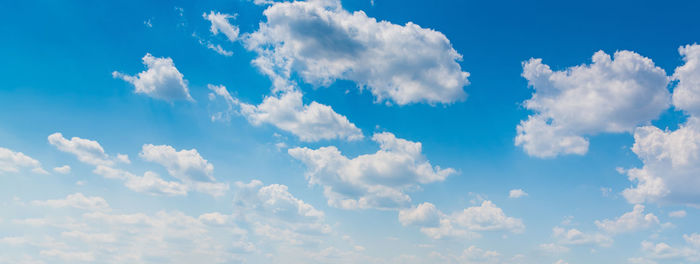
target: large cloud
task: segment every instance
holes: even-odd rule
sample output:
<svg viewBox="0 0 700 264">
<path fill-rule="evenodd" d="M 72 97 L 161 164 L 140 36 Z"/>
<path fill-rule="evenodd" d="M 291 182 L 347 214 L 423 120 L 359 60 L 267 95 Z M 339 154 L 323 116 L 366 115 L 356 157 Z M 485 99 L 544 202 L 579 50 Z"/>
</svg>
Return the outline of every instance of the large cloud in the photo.
<svg viewBox="0 0 700 264">
<path fill-rule="evenodd" d="M 367 88 L 380 101 L 389 100 L 401 105 L 418 102 L 439 103 L 449 103 L 462 100 L 466 97 L 463 87 L 468 84 L 468 73 L 462 71 L 457 61 L 461 60 L 461 55 L 453 49 L 449 40 L 441 32 L 423 28 L 410 22 L 402 26 L 368 17 L 364 12 L 358 11 L 351 13 L 341 8 L 339 1 L 300 1 L 275 3 L 263 12 L 268 21 L 260 24 L 259 30 L 247 36 L 245 42 L 248 49 L 256 51 L 259 57 L 253 61 L 263 72 L 271 76 L 279 87 L 279 79 L 288 79 L 296 72 L 307 82 L 317 86 L 328 86 L 337 79 L 350 80 L 362 88 Z"/>
<path fill-rule="evenodd" d="M 612 133 L 631 132 L 636 126 L 645 124 L 659 116 L 661 112 L 668 108 L 670 101 L 670 95 L 667 89 L 669 79 L 663 69 L 658 67 L 649 59 L 631 51 L 619 51 L 614 53 L 614 58 L 600 50 L 593 55 L 592 64 L 572 67 L 562 71 L 552 71 L 548 65 L 542 63 L 542 59 L 532 59 L 523 63 L 523 76 L 535 91 L 530 99 L 524 102 L 524 106 L 535 113 L 518 125 L 515 145 L 522 146 L 529 155 L 540 157 L 551 157 L 563 154 L 585 154 L 588 149 L 588 136 L 606 132 Z"/>
<path fill-rule="evenodd" d="M 236 17 L 233 15 L 211 11 L 209 14 L 204 13 L 203 18 L 210 21 L 211 25 L 210 30 L 212 34 L 216 35 L 220 32 L 222 33 L 232 42 L 237 40 L 239 33 L 239 28 L 229 22 L 229 19 Z"/>
<path fill-rule="evenodd" d="M 32 172 L 42 174 L 48 174 L 48 172 L 42 168 L 40 162 L 26 155 L 21 152 L 16 152 L 9 149 L 0 147 L 0 175 L 4 172 L 8 172 L 13 173 L 19 172 L 21 168 L 30 168 Z"/>
<path fill-rule="evenodd" d="M 411 225 L 420 227 L 421 232 L 432 238 L 437 239 L 445 237 L 479 236 L 473 232 L 480 231 L 488 231 L 507 230 L 514 233 L 521 233 L 526 228 L 522 222 L 523 220 L 506 216 L 502 209 L 498 207 L 490 201 L 483 201 L 480 206 L 469 207 L 461 211 L 448 215 L 441 212 L 432 203 L 424 203 L 412 208 L 399 211 L 399 221 L 405 226 Z"/>
<path fill-rule="evenodd" d="M 183 78 L 183 74 L 178 71 L 171 58 L 161 58 L 152 56 L 149 52 L 142 59 L 144 64 L 148 69 L 133 76 L 116 71 L 112 72 L 113 78 L 118 78 L 130 83 L 134 86 L 136 93 L 141 93 L 157 99 L 168 101 L 185 100 L 193 101 L 193 98 L 190 96 L 187 81 Z"/>
<path fill-rule="evenodd" d="M 644 205 L 634 205 L 633 211 L 625 213 L 619 217 L 613 220 L 606 219 L 601 221 L 595 221 L 595 224 L 601 229 L 612 234 L 631 232 L 649 228 L 660 223 L 658 217 L 651 213 L 644 214 Z"/>
<path fill-rule="evenodd" d="M 293 157 L 303 162 L 307 167 L 307 178 L 310 184 L 323 186 L 325 195 L 328 200 L 329 205 L 347 209 L 370 208 L 396 208 L 407 206 L 411 200 L 405 192 L 416 188 L 421 184 L 443 181 L 448 176 L 456 172 L 453 168 L 442 169 L 438 166 L 433 167 L 422 153 L 422 143 L 396 138 L 392 133 L 375 133 L 372 140 L 380 144 L 380 150 L 373 154 L 365 154 L 351 159 L 345 156 L 334 146 L 324 147 L 318 149 L 300 148 L 289 149 L 288 153 Z"/>
<path fill-rule="evenodd" d="M 634 135 L 635 142 L 631 150 L 642 160 L 644 165 L 640 168 L 634 168 L 627 170 L 628 177 L 635 185 L 623 191 L 625 198 L 632 203 L 652 202 L 686 204 L 700 206 L 700 195 L 697 191 L 700 187 L 700 124 L 700 54 L 700 45 L 687 45 L 678 49 L 686 64 L 676 68 L 673 78 L 679 81 L 673 92 L 673 102 L 675 107 L 689 114 L 686 122 L 673 131 L 660 129 L 654 126 L 645 126 L 636 129 Z"/>
</svg>

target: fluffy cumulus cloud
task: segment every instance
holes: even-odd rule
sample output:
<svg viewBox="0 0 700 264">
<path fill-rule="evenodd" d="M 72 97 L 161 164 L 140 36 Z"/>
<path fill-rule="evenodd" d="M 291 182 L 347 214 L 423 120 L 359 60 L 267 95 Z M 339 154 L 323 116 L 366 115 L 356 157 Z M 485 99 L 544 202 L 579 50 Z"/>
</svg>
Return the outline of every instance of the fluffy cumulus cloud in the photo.
<svg viewBox="0 0 700 264">
<path fill-rule="evenodd" d="M 158 99 L 169 101 L 185 100 L 194 101 L 190 95 L 187 82 L 175 66 L 172 59 L 168 57 L 165 58 L 155 57 L 148 53 L 142 58 L 143 63 L 148 69 L 133 76 L 116 71 L 112 73 L 113 77 L 121 79 L 133 85 L 136 93 L 143 94 Z"/>
<path fill-rule="evenodd" d="M 114 168 L 101 165 L 92 171 L 96 174 L 108 179 L 120 180 L 123 181 L 125 186 L 133 191 L 147 193 L 154 195 L 164 195 L 169 196 L 182 195 L 186 195 L 188 191 L 188 186 L 179 182 L 173 181 L 167 181 L 163 179 L 156 173 L 149 171 L 145 172 L 143 176 L 138 176 L 124 170 Z M 219 191 L 213 194 L 219 194 Z"/>
<path fill-rule="evenodd" d="M 700 116 L 700 45 L 696 44 L 679 47 L 679 52 L 685 63 L 676 69 L 673 76 L 673 79 L 679 81 L 673 92 L 673 103 L 676 107 L 681 109 L 694 116 Z"/>
<path fill-rule="evenodd" d="M 282 130 L 289 132 L 297 136 L 300 140 L 309 142 L 332 139 L 359 140 L 363 138 L 362 131 L 352 123 L 344 116 L 337 113 L 329 106 L 318 103 L 314 101 L 309 104 L 304 104 L 302 100 L 302 94 L 298 91 L 284 92 L 278 96 L 267 96 L 260 105 L 255 105 L 240 103 L 240 111 L 252 124 L 257 125 L 265 123 L 271 124 Z"/>
<path fill-rule="evenodd" d="M 220 32 L 222 33 L 232 42 L 237 40 L 239 33 L 239 28 L 229 22 L 229 19 L 233 19 L 237 15 L 233 15 L 211 11 L 209 14 L 204 13 L 203 18 L 209 21 L 211 24 L 210 30 L 212 34 L 216 35 Z"/>
<path fill-rule="evenodd" d="M 521 189 L 513 189 L 509 191 L 509 198 L 515 198 L 515 199 L 523 197 L 528 196 L 528 193 L 524 191 Z"/>
<path fill-rule="evenodd" d="M 216 112 L 210 117 L 213 121 L 229 119 L 232 113 L 237 113 L 244 116 L 253 125 L 271 124 L 281 130 L 286 131 L 296 136 L 301 140 L 307 142 L 313 142 L 323 140 L 340 139 L 352 141 L 362 139 L 363 135 L 361 130 L 352 123 L 344 116 L 337 113 L 329 106 L 318 103 L 314 101 L 309 104 L 304 104 L 301 91 L 296 90 L 277 93 L 266 97 L 261 104 L 255 105 L 242 102 L 236 98 L 231 96 L 226 87 L 222 86 L 209 85 L 211 99 L 221 98 L 225 105 L 224 111 Z"/>
<path fill-rule="evenodd" d="M 660 223 L 658 217 L 651 213 L 644 214 L 644 205 L 635 205 L 632 212 L 628 212 L 613 220 L 606 219 L 602 221 L 596 221 L 595 223 L 600 229 L 612 234 L 631 232 L 649 228 Z"/>
<path fill-rule="evenodd" d="M 16 152 L 9 149 L 0 147 L 0 174 L 7 173 L 15 173 L 20 172 L 22 168 L 26 168 L 31 170 L 32 172 L 42 174 L 48 174 L 48 172 L 42 168 L 40 162 L 26 155 L 21 152 Z"/>
<path fill-rule="evenodd" d="M 245 39 L 246 47 L 257 52 L 259 56 L 253 63 L 274 79 L 289 79 L 294 74 L 298 74 L 304 81 L 316 86 L 328 86 L 338 79 L 353 81 L 360 87 L 368 90 L 376 97 L 377 101 L 390 101 L 401 105 L 420 102 L 435 103 L 449 103 L 465 99 L 467 95 L 462 88 L 468 84 L 469 73 L 462 71 L 458 63 L 462 56 L 453 48 L 446 36 L 435 30 L 423 28 L 410 22 L 403 26 L 369 17 L 361 10 L 351 13 L 343 9 L 338 0 L 327 0 L 323 1 L 299 1 L 274 3 L 263 12 L 268 21 L 260 24 L 258 31 L 250 34 Z"/>
<path fill-rule="evenodd" d="M 88 197 L 80 193 L 77 193 L 69 195 L 63 199 L 48 200 L 42 201 L 33 201 L 32 204 L 34 205 L 51 207 L 55 208 L 59 208 L 70 207 L 81 209 L 97 211 L 100 210 L 109 210 L 109 206 L 107 202 L 101 197 L 93 196 L 95 197 Z"/>
<path fill-rule="evenodd" d="M 181 212 L 164 210 L 148 213 L 111 207 L 104 198 L 76 193 L 63 198 L 32 202 L 28 206 L 22 205 L 23 210 L 4 222 L 9 229 L 0 236 L 0 262 L 15 263 L 26 261 L 25 254 L 30 254 L 32 260 L 41 263 L 74 263 L 79 262 L 122 263 L 352 263 L 381 263 L 358 254 L 362 247 L 348 242 L 353 239 L 334 232 L 326 222 L 324 213 L 290 193 L 287 186 L 276 184 L 264 185 L 261 181 L 254 180 L 248 183 L 238 183 L 231 213 L 208 211 L 194 215 Z"/>
<path fill-rule="evenodd" d="M 301 148 L 288 149 L 288 153 L 293 157 L 301 161 L 307 168 L 306 176 L 310 184 L 322 186 L 329 205 L 347 209 L 354 209 L 375 208 L 390 209 L 404 207 L 410 203 L 411 199 L 406 192 L 417 189 L 421 184 L 443 181 L 448 176 L 455 173 L 455 169 L 449 168 L 443 169 L 438 166 L 434 166 L 423 156 L 421 143 L 398 138 L 387 132 L 374 134 L 372 140 L 380 144 L 380 150 L 372 154 L 366 154 L 351 158 L 345 157 L 335 146 L 323 147 L 317 149 Z"/>
<path fill-rule="evenodd" d="M 213 175 L 214 167 L 194 149 L 177 151 L 172 146 L 146 144 L 142 146 L 142 151 L 138 154 L 144 160 L 162 165 L 176 181 L 165 180 L 156 173 L 148 170 L 141 176 L 135 174 L 120 168 L 118 165 L 122 163 L 126 164 L 130 163 L 128 156 L 123 154 L 118 154 L 114 158 L 109 156 L 97 141 L 74 137 L 69 140 L 65 138 L 59 133 L 55 133 L 49 136 L 49 142 L 62 151 L 74 154 L 81 162 L 95 166 L 93 173 L 111 179 L 123 181 L 125 186 L 134 191 L 147 193 L 155 195 L 186 195 L 190 190 L 209 194 L 213 196 L 222 196 L 229 188 L 228 184 L 217 182 Z M 70 171 L 70 167 L 57 167 L 57 171 Z"/>
<path fill-rule="evenodd" d="M 456 212 L 449 215 L 445 214 L 439 210 L 431 203 L 424 203 L 412 208 L 399 211 L 399 220 L 403 226 L 418 226 L 423 233 L 432 238 L 437 239 L 444 237 L 460 237 L 479 236 L 474 232 L 483 231 L 492 231 L 505 230 L 515 233 L 520 233 L 524 231 L 525 227 L 521 219 L 510 217 L 505 214 L 502 209 L 498 207 L 490 201 L 483 201 L 481 205 L 467 208 L 462 211 Z"/>
<path fill-rule="evenodd" d="M 611 133 L 632 132 L 637 126 L 646 124 L 659 116 L 661 112 L 668 108 L 670 101 L 670 95 L 667 89 L 669 80 L 664 70 L 658 67 L 649 59 L 631 51 L 616 51 L 613 57 L 600 50 L 593 55 L 591 64 L 572 67 L 562 71 L 552 71 L 548 65 L 542 63 L 542 59 L 531 59 L 523 64 L 523 76 L 534 90 L 533 97 L 524 102 L 524 106 L 535 113 L 518 125 L 515 144 L 522 147 L 530 155 L 538 157 L 552 157 L 563 154 L 575 154 L 582 155 L 587 152 L 589 142 L 586 136 L 607 132 Z"/>
<path fill-rule="evenodd" d="M 700 169 L 700 110 L 700 45 L 688 45 L 678 48 L 686 64 L 676 68 L 673 78 L 679 82 L 673 92 L 673 102 L 676 108 L 690 114 L 686 122 L 673 131 L 660 129 L 654 126 L 646 126 L 636 129 L 634 136 L 635 142 L 631 150 L 643 161 L 643 167 L 626 170 L 630 180 L 634 185 L 622 192 L 625 197 L 631 203 L 651 202 L 700 205 L 700 195 L 697 191 L 700 186 L 700 177 L 697 177 L 697 173 Z"/>
<path fill-rule="evenodd" d="M 639 262 L 642 263 L 656 263 L 649 260 L 668 260 L 679 261 L 683 260 L 694 263 L 696 262 L 700 262 L 700 240 L 700 234 L 694 233 L 689 235 L 682 235 L 687 245 L 681 246 L 672 246 L 663 242 L 655 243 L 648 241 L 643 241 L 641 244 L 642 251 L 646 254 L 645 258 L 638 258 L 643 261 L 645 260 L 648 262 Z"/>
<path fill-rule="evenodd" d="M 610 236 L 602 233 L 594 232 L 583 232 L 575 228 L 566 229 L 562 227 L 557 226 L 553 228 L 553 237 L 559 245 L 596 245 L 600 246 L 607 247 L 611 246 L 613 241 Z"/>
<path fill-rule="evenodd" d="M 54 146 L 60 151 L 73 154 L 82 162 L 93 165 L 113 165 L 117 161 L 125 163 L 128 163 L 128 156 L 123 154 L 118 154 L 116 159 L 112 158 L 106 153 L 101 145 L 96 141 L 77 137 L 73 137 L 69 140 L 60 133 L 55 133 L 48 136 L 49 143 Z"/>
<path fill-rule="evenodd" d="M 71 172 L 71 167 L 69 165 L 66 165 L 62 166 L 53 168 L 53 172 L 54 171 L 61 174 L 67 174 Z"/>
</svg>

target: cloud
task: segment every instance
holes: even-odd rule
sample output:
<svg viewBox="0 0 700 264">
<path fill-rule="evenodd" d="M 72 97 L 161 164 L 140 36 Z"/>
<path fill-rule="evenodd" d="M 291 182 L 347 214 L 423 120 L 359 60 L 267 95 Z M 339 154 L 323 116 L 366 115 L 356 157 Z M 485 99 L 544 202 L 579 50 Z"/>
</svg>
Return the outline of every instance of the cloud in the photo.
<svg viewBox="0 0 700 264">
<path fill-rule="evenodd" d="M 634 168 L 627 170 L 628 179 L 635 185 L 623 191 L 624 196 L 630 203 L 655 202 L 662 203 L 685 204 L 700 206 L 700 195 L 697 191 L 700 186 L 700 180 L 696 172 L 700 170 L 700 118 L 699 114 L 700 104 L 700 91 L 697 86 L 700 82 L 700 69 L 697 65 L 700 61 L 700 46 L 695 44 L 678 48 L 686 64 L 676 68 L 673 78 L 679 82 L 673 92 L 673 102 L 675 107 L 689 114 L 686 122 L 673 131 L 660 129 L 653 126 L 645 126 L 636 129 L 634 135 L 635 142 L 631 150 L 642 160 L 643 164 L 642 168 Z"/>
<path fill-rule="evenodd" d="M 166 195 L 170 196 L 183 195 L 187 194 L 189 187 L 186 185 L 179 182 L 162 180 L 156 173 L 149 171 L 145 172 L 143 176 L 138 176 L 124 170 L 112 168 L 107 166 L 100 165 L 92 172 L 109 179 L 116 179 L 124 181 L 126 187 L 134 191 L 147 193 L 155 195 Z M 220 192 L 215 192 L 211 195 L 220 195 Z"/>
<path fill-rule="evenodd" d="M 623 190 L 623 196 L 631 203 L 655 202 L 700 205 L 700 195 L 697 191 L 700 186 L 700 179 L 695 172 L 700 171 L 700 119 L 692 116 L 675 131 L 664 131 L 652 126 L 639 127 L 634 134 L 635 142 L 631 150 L 642 160 L 644 165 L 640 168 L 632 168 L 627 171 L 628 179 L 636 185 Z"/>
<path fill-rule="evenodd" d="M 668 214 L 669 217 L 676 218 L 684 218 L 686 215 L 687 214 L 685 210 L 679 210 L 677 211 L 673 211 Z"/>
<path fill-rule="evenodd" d="M 641 242 L 642 251 L 646 253 L 647 258 L 663 260 L 666 259 L 684 259 L 689 262 L 696 262 L 700 261 L 700 245 L 694 243 L 693 239 L 698 238 L 698 234 L 694 234 L 690 235 L 682 235 L 688 246 L 678 247 L 674 247 L 663 242 L 657 243 L 646 241 Z"/>
<path fill-rule="evenodd" d="M 557 226 L 553 228 L 553 237 L 556 239 L 558 244 L 563 245 L 596 245 L 604 247 L 609 247 L 613 241 L 611 237 L 607 235 L 599 233 L 585 233 L 575 228 L 567 229 Z"/>
<path fill-rule="evenodd" d="M 70 173 L 71 169 L 72 168 L 68 165 L 63 165 L 65 166 L 57 167 L 53 168 L 53 172 L 54 171 L 61 174 L 66 174 Z"/>
<path fill-rule="evenodd" d="M 130 83 L 134 86 L 136 93 L 144 94 L 156 99 L 164 100 L 169 102 L 181 100 L 195 101 L 190 95 L 187 82 L 175 66 L 171 58 L 161 58 L 152 56 L 149 52 L 142 59 L 148 70 L 139 73 L 133 76 L 116 71 L 112 72 L 113 78 L 118 78 Z"/>
<path fill-rule="evenodd" d="M 673 105 L 694 116 L 700 116 L 700 45 L 696 44 L 693 44 L 679 47 L 679 52 L 686 64 L 676 68 L 672 79 L 679 81 L 673 92 Z"/>
<path fill-rule="evenodd" d="M 203 18 L 211 22 L 210 32 L 215 35 L 222 33 L 232 42 L 236 41 L 238 37 L 239 33 L 239 29 L 237 26 L 230 24 L 229 19 L 237 17 L 233 15 L 211 11 L 209 14 L 204 13 Z"/>
<path fill-rule="evenodd" d="M 467 85 L 469 73 L 462 71 L 458 62 L 463 58 L 452 46 L 446 36 L 435 30 L 423 28 L 410 22 L 403 26 L 369 17 L 362 11 L 350 13 L 342 8 L 339 0 L 327 1 L 300 1 L 275 3 L 264 11 L 267 21 L 260 24 L 260 28 L 245 38 L 245 47 L 258 53 L 258 57 L 253 62 L 264 73 L 273 78 L 279 90 L 280 79 L 288 80 L 296 72 L 304 81 L 316 86 L 328 86 L 339 79 L 353 81 L 361 88 L 366 88 L 374 95 L 377 101 L 389 101 L 402 105 L 421 102 L 434 103 L 450 103 L 466 99 L 463 87 Z"/>
<path fill-rule="evenodd" d="M 352 123 L 344 116 L 337 113 L 329 106 L 317 103 L 315 101 L 305 105 L 302 101 L 302 94 L 298 91 L 286 92 L 278 96 L 267 96 L 260 105 L 252 105 L 244 103 L 240 103 L 240 111 L 252 124 L 257 125 L 265 123 L 271 124 L 282 130 L 289 132 L 297 136 L 301 140 L 307 142 L 313 142 L 322 140 L 339 139 L 343 139 L 351 141 L 362 139 L 363 137 L 361 130 Z"/>
<path fill-rule="evenodd" d="M 166 168 L 170 175 L 183 181 L 200 181 L 209 182 L 214 181 L 213 173 L 214 167 L 198 153 L 196 149 L 176 151 L 173 147 L 166 145 L 160 145 L 144 144 L 139 155 L 142 159 L 162 165 Z"/>
<path fill-rule="evenodd" d="M 81 162 L 93 165 L 113 165 L 114 161 L 107 155 L 101 145 L 96 141 L 77 137 L 73 137 L 69 140 L 63 137 L 62 133 L 55 133 L 48 136 L 48 140 L 50 144 L 55 146 L 59 151 L 70 153 L 76 156 Z M 123 161 L 123 157 L 117 160 Z"/>
<path fill-rule="evenodd" d="M 644 206 L 639 204 L 634 206 L 633 211 L 626 213 L 614 220 L 606 219 L 602 221 L 595 221 L 596 226 L 602 230 L 612 234 L 632 232 L 649 228 L 660 223 L 658 217 L 651 213 L 644 214 Z"/>
<path fill-rule="evenodd" d="M 572 67 L 562 71 L 552 71 L 548 65 L 542 63 L 541 59 L 531 59 L 523 64 L 523 77 L 528 80 L 528 85 L 535 90 L 531 98 L 523 102 L 526 109 L 536 112 L 517 126 L 516 146 L 521 146 L 529 155 L 544 158 L 567 154 L 583 155 L 587 152 L 589 143 L 586 137 L 602 133 L 613 133 L 632 132 L 636 126 L 646 124 L 659 116 L 661 112 L 668 108 L 670 101 L 670 95 L 667 89 L 669 79 L 663 69 L 658 67 L 649 59 L 631 51 L 616 51 L 613 58 L 600 50 L 593 55 L 591 64 Z"/>
<path fill-rule="evenodd" d="M 91 197 L 87 197 L 81 193 L 69 194 L 65 199 L 63 199 L 40 201 L 33 201 L 32 204 L 38 206 L 44 206 L 57 208 L 70 207 L 87 210 L 94 211 L 105 211 L 110 210 L 110 207 L 106 201 L 101 197 L 95 196 Z"/>
<path fill-rule="evenodd" d="M 519 198 L 523 197 L 528 196 L 528 193 L 524 191 L 521 189 L 513 189 L 509 191 L 509 198 Z"/>
<path fill-rule="evenodd" d="M 505 230 L 515 233 L 523 233 L 525 226 L 520 219 L 509 217 L 498 207 L 490 201 L 486 200 L 479 206 L 469 207 L 461 211 L 447 215 L 436 209 L 434 205 L 430 203 L 423 203 L 415 207 L 408 209 L 404 209 L 399 212 L 399 220 L 403 226 L 416 226 L 420 227 L 421 232 L 434 239 L 439 239 L 443 237 L 452 237 L 479 236 L 473 232 L 482 231 L 498 231 Z"/>
<path fill-rule="evenodd" d="M 248 183 L 236 182 L 238 190 L 234 203 L 236 210 L 243 213 L 242 217 L 244 221 L 252 225 L 253 232 L 270 243 L 278 243 L 294 245 L 299 245 L 311 243 L 319 243 L 319 240 L 331 232 L 331 227 L 325 223 L 325 214 L 311 205 L 297 198 L 290 193 L 287 186 L 278 184 L 265 185 L 257 179 Z"/>
<path fill-rule="evenodd" d="M 306 165 L 307 169 L 306 175 L 309 184 L 322 186 L 329 205 L 346 209 L 364 209 L 368 208 L 393 209 L 407 206 L 411 200 L 405 192 L 417 189 L 419 185 L 442 181 L 450 175 L 457 173 L 453 168 L 442 169 L 438 166 L 433 167 L 422 153 L 422 146 L 420 142 L 414 142 L 403 139 L 397 138 L 391 133 L 375 133 L 371 139 L 381 145 L 377 153 L 361 155 L 351 159 L 345 156 L 335 146 L 323 147 L 318 149 L 300 148 L 293 148 L 288 150 L 289 154 Z"/>
<path fill-rule="evenodd" d="M 15 173 L 19 172 L 21 168 L 30 168 L 33 173 L 44 174 L 49 174 L 41 166 L 40 162 L 26 155 L 21 152 L 16 152 L 6 148 L 0 147 L 0 175 L 4 172 L 9 173 Z"/>
</svg>

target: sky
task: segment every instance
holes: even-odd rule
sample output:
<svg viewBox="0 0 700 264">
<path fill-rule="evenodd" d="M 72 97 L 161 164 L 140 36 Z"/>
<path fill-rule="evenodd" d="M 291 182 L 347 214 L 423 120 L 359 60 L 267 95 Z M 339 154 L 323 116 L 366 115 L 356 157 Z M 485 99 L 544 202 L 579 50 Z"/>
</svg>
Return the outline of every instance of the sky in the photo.
<svg viewBox="0 0 700 264">
<path fill-rule="evenodd" d="M 465 1 L 331 0 L 277 1 L 272 0 L 176 1 L 1 1 L 0 81 L 0 263 L 556 263 L 700 263 L 700 53 L 696 12 L 700 7 L 696 1 Z"/>
</svg>

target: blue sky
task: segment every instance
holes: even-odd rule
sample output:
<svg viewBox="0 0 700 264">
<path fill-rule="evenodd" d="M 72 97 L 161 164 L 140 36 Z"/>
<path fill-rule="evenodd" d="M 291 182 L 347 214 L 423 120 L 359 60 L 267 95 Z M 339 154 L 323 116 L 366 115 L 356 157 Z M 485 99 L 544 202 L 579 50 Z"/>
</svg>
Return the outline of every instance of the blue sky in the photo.
<svg viewBox="0 0 700 264">
<path fill-rule="evenodd" d="M 689 1 L 590 1 L 579 3 L 552 1 L 494 3 L 463 1 L 353 1 L 313 0 L 292 2 L 235 0 L 229 1 L 79 2 L 28 1 L 0 3 L 1 33 L 5 38 L 0 47 L 0 203 L 0 263 L 642 263 L 700 263 L 700 165 L 700 49 L 695 11 L 700 4 Z"/>
</svg>

